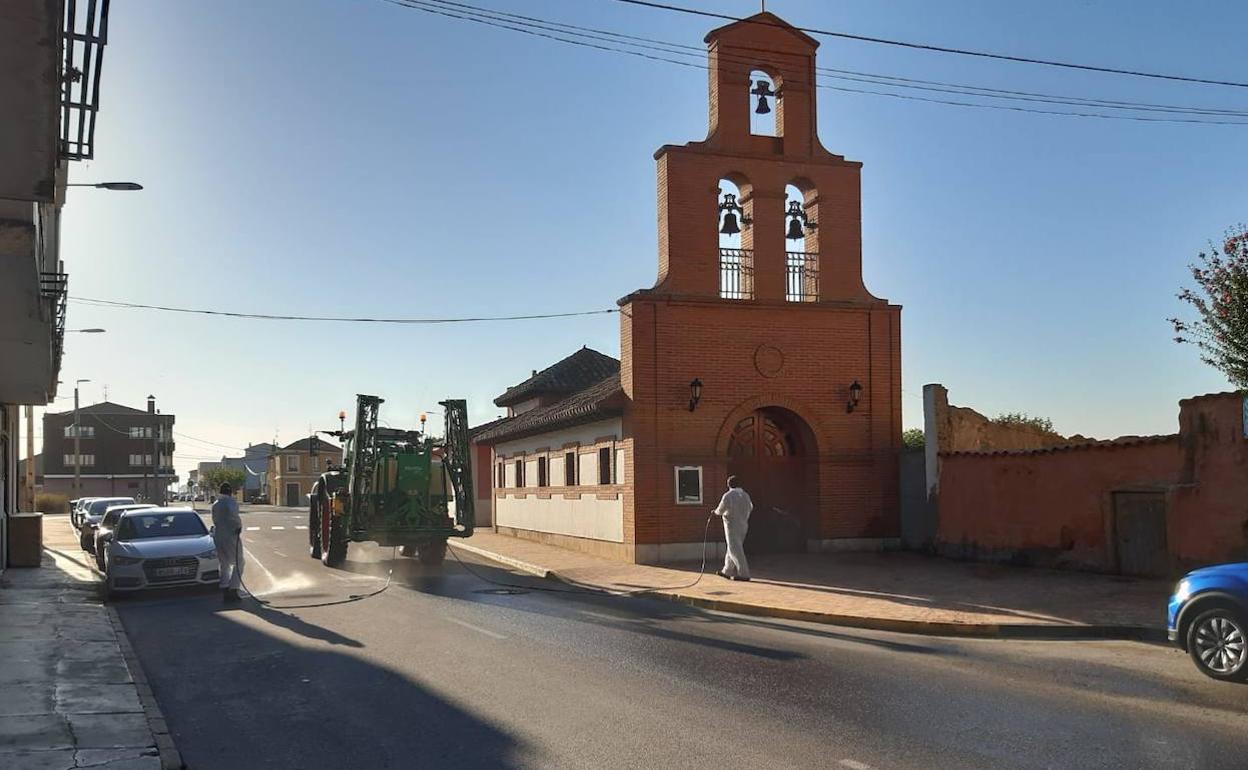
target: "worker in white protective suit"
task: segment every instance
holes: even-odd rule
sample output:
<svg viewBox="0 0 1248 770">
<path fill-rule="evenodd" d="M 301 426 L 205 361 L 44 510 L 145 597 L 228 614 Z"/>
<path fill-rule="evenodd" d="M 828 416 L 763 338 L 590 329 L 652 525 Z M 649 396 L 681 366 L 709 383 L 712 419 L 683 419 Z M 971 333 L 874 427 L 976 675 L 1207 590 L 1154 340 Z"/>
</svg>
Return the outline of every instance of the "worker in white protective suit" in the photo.
<svg viewBox="0 0 1248 770">
<path fill-rule="evenodd" d="M 723 569 L 718 574 L 726 579 L 742 581 L 750 581 L 750 574 L 744 550 L 744 541 L 748 528 L 748 520 L 753 508 L 752 500 L 734 475 L 728 478 L 728 488 L 714 512 L 723 519 L 727 547 Z"/>
<path fill-rule="evenodd" d="M 222 590 L 224 603 L 236 603 L 240 601 L 239 591 L 243 566 L 243 552 L 241 542 L 242 525 L 237 501 L 232 497 L 232 487 L 228 482 L 220 485 L 219 496 L 212 506 L 213 535 L 219 566 L 219 584 Z"/>
</svg>

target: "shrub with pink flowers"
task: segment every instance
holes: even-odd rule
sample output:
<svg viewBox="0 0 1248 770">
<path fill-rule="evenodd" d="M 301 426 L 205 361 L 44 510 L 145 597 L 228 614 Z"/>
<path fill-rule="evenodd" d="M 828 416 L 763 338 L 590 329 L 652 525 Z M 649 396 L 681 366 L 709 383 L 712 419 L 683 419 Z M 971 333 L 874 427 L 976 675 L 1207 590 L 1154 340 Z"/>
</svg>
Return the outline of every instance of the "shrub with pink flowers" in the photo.
<svg viewBox="0 0 1248 770">
<path fill-rule="evenodd" d="M 1200 352 L 1201 360 L 1224 373 L 1236 388 L 1248 391 L 1248 228 L 1241 224 L 1229 230 L 1222 246 L 1212 245 L 1208 252 L 1199 253 L 1197 261 L 1189 266 L 1196 286 L 1182 289 L 1177 296 L 1196 311 L 1196 320 L 1169 319 L 1174 328 L 1176 342 L 1196 345 Z"/>
</svg>

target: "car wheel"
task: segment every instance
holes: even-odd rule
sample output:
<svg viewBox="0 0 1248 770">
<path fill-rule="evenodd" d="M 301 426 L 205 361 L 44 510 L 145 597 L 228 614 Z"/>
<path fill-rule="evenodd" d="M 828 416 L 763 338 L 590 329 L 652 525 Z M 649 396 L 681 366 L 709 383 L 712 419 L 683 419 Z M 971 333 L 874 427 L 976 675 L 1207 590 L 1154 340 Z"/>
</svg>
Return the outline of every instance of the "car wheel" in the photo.
<svg viewBox="0 0 1248 770">
<path fill-rule="evenodd" d="M 1242 682 L 1248 679 L 1248 623 L 1243 614 L 1229 607 L 1215 607 L 1199 614 L 1189 627 L 1187 639 L 1189 654 L 1198 669 L 1205 675 L 1217 680 Z"/>
<path fill-rule="evenodd" d="M 102 542 L 95 548 L 95 555 L 97 567 L 101 572 L 105 572 L 104 549 Z"/>
</svg>

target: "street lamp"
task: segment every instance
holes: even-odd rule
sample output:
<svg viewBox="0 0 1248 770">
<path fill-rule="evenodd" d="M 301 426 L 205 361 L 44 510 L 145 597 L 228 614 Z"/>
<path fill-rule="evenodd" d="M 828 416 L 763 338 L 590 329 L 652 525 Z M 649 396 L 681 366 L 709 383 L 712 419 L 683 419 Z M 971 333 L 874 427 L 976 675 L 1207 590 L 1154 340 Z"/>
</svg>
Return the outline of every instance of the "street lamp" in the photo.
<svg viewBox="0 0 1248 770">
<path fill-rule="evenodd" d="M 105 333 L 107 330 L 100 328 L 85 328 L 87 329 L 68 330 L 64 330 L 65 333 L 85 333 L 92 334 Z"/>
<path fill-rule="evenodd" d="M 75 381 L 74 394 L 74 490 L 78 497 L 81 497 L 80 476 L 80 432 L 79 409 L 79 384 L 84 383 L 91 382 L 91 379 L 79 379 Z"/>
<path fill-rule="evenodd" d="M 69 183 L 65 187 L 90 187 L 100 189 L 105 189 L 115 191 L 138 191 L 144 189 L 142 185 L 134 182 L 104 182 L 102 183 Z"/>
</svg>

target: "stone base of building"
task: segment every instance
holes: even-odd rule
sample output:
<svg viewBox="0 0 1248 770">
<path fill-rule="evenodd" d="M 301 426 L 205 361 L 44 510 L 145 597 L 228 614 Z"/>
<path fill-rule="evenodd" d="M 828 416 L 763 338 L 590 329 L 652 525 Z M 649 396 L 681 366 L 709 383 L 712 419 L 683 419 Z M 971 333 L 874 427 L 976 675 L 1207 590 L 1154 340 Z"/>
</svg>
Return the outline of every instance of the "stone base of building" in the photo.
<svg viewBox="0 0 1248 770">
<path fill-rule="evenodd" d="M 859 552 L 901 550 L 902 546 L 900 538 L 832 538 L 834 539 L 807 540 L 807 550 L 811 553 Z"/>
<path fill-rule="evenodd" d="M 635 563 L 651 565 L 685 562 L 699 562 L 703 558 L 704 544 L 699 541 L 658 544 L 636 544 L 635 549 Z M 709 572 L 712 565 L 716 571 L 723 562 L 725 550 L 721 528 L 712 532 L 719 536 L 705 544 L 705 551 Z"/>
<path fill-rule="evenodd" d="M 589 554 L 617 561 L 632 562 L 634 557 L 632 544 L 611 542 L 560 534 L 498 526 L 494 530 L 499 534 L 506 535 Z"/>
</svg>

